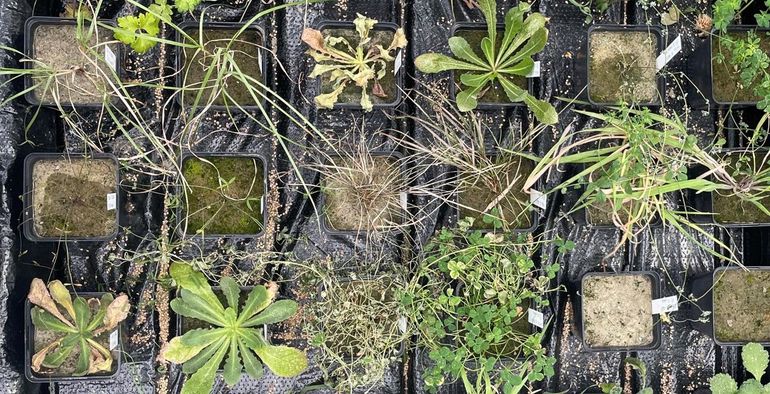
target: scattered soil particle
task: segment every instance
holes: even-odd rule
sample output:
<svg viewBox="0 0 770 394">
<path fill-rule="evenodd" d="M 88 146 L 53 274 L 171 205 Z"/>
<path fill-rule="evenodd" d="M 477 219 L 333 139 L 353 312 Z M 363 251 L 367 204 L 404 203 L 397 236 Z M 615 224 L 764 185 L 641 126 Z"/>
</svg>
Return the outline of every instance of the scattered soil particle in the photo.
<svg viewBox="0 0 770 394">
<path fill-rule="evenodd" d="M 197 94 L 201 94 L 199 105 L 204 105 L 210 100 L 213 105 L 222 106 L 238 104 L 248 106 L 256 106 L 257 102 L 252 95 L 251 90 L 235 75 L 240 72 L 263 83 L 264 81 L 260 65 L 260 48 L 263 44 L 263 37 L 257 30 L 249 29 L 240 34 L 237 39 L 232 40 L 239 29 L 206 28 L 204 25 L 203 38 L 203 50 L 196 48 L 184 48 L 184 55 L 185 67 L 182 84 L 188 89 L 183 92 L 185 105 L 192 105 L 195 101 Z M 199 32 L 197 28 L 186 29 L 185 33 L 198 40 Z M 226 58 L 217 52 L 227 50 L 232 55 Z M 256 91 L 262 91 L 256 83 L 250 83 Z M 258 100 L 262 97 L 255 92 Z M 212 74 L 206 76 L 210 69 Z M 225 59 L 232 60 L 233 64 Z M 216 67 L 211 71 L 212 66 Z M 233 69 L 237 65 L 237 70 Z"/>
<path fill-rule="evenodd" d="M 749 86 L 744 86 L 741 80 L 740 73 L 740 69 L 733 65 L 733 57 L 731 52 L 728 48 L 723 46 L 722 42 L 725 38 L 719 35 L 712 35 L 712 57 L 711 62 L 713 75 L 712 84 L 713 82 L 712 92 L 715 100 L 721 102 L 752 102 L 759 101 L 761 98 L 754 93 L 754 87 L 761 81 L 757 80 Z M 728 40 L 741 40 L 746 38 L 749 33 L 745 31 L 743 32 L 729 32 L 725 35 Z M 766 53 L 770 53 L 770 37 L 758 33 L 758 37 L 762 38 L 759 45 Z M 718 61 L 717 56 L 723 56 L 723 61 Z"/>
<path fill-rule="evenodd" d="M 264 181 L 264 163 L 258 158 L 213 156 L 203 158 L 190 157 L 184 160 L 182 172 L 190 189 L 186 194 L 187 202 L 186 207 L 187 233 L 193 234 L 202 230 L 207 234 L 259 234 L 263 227 L 263 196 L 265 192 Z"/>
<path fill-rule="evenodd" d="M 114 75 L 108 64 L 104 61 L 106 48 L 110 49 L 114 54 L 118 54 L 118 46 L 114 44 L 107 45 L 99 42 L 111 39 L 112 35 L 109 30 L 99 27 L 88 41 L 86 46 L 82 45 L 77 39 L 77 26 L 73 24 L 54 25 L 48 24 L 40 24 L 32 31 L 34 43 L 32 57 L 36 60 L 34 68 L 48 67 L 56 73 L 55 79 L 51 82 L 47 81 L 49 73 L 32 82 L 41 85 L 34 90 L 35 97 L 44 104 L 54 104 L 57 96 L 60 103 L 87 104 L 101 104 L 104 100 L 105 95 L 109 94 L 108 79 Z"/>
<path fill-rule="evenodd" d="M 713 293 L 714 321 L 715 338 L 720 341 L 729 342 L 765 342 L 770 340 L 770 271 L 745 271 L 741 269 L 729 269 L 716 274 Z"/>
<path fill-rule="evenodd" d="M 652 296 L 652 281 L 649 276 L 642 274 L 589 275 L 584 278 L 582 287 L 584 340 L 588 346 L 597 348 L 606 347 L 622 347 L 643 346 L 651 344 L 654 339 L 653 333 Z"/>
<path fill-rule="evenodd" d="M 117 226 L 117 216 L 115 210 L 108 210 L 107 202 L 109 193 L 117 193 L 117 184 L 116 173 L 118 169 L 116 163 L 110 159 L 59 159 L 55 160 L 43 159 L 34 163 L 32 167 L 32 216 L 34 233 L 42 237 L 101 237 L 108 236 L 114 232 Z"/>
<path fill-rule="evenodd" d="M 657 37 L 652 33 L 636 31 L 594 31 L 589 38 L 589 91 L 591 99 L 596 102 L 605 103 L 631 102 L 636 103 L 651 103 L 659 101 L 657 85 L 656 60 L 659 51 Z"/>
</svg>

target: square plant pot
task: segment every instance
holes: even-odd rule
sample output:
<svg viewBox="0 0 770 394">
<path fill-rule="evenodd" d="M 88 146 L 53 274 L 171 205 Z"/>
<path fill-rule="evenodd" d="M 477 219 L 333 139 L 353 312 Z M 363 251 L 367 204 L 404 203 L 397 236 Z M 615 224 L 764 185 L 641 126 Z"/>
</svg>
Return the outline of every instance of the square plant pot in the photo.
<svg viewBox="0 0 770 394">
<path fill-rule="evenodd" d="M 652 300 L 660 297 L 660 278 L 656 272 L 640 271 L 615 273 L 596 272 L 586 273 L 581 279 L 580 315 L 582 340 L 585 348 L 592 351 L 651 350 L 659 348 L 661 333 L 660 321 L 655 321 L 655 317 L 652 313 Z"/>
<path fill-rule="evenodd" d="M 488 32 L 486 23 L 463 22 L 459 22 L 454 24 L 451 30 L 450 37 L 458 36 L 464 38 L 470 45 L 476 55 L 483 59 L 486 57 L 481 52 L 480 45 L 483 38 L 487 37 Z M 488 87 L 486 92 L 478 98 L 478 102 L 477 109 L 487 109 L 491 110 L 515 107 L 526 106 L 525 102 L 511 102 L 499 83 L 495 82 Z M 530 95 L 535 96 L 533 78 L 521 77 L 512 80 L 514 84 L 527 91 Z M 460 73 L 453 71 L 451 72 L 450 93 L 450 98 L 455 101 L 460 85 Z M 505 28 L 505 24 L 498 24 L 498 41 L 495 45 L 500 45 Z"/>
<path fill-rule="evenodd" d="M 329 178 L 326 174 L 321 176 L 321 195 L 322 218 L 321 224 L 324 231 L 329 234 L 336 235 L 365 234 L 371 231 L 386 230 L 397 230 L 399 224 L 403 223 L 406 212 L 405 190 L 407 186 L 404 176 L 406 172 L 403 156 L 398 152 L 369 152 L 372 162 L 371 173 L 367 174 L 360 171 L 346 171 L 348 177 L 340 179 Z M 369 187 L 373 193 L 372 200 L 367 202 L 374 212 L 370 218 L 361 218 L 360 211 L 356 205 L 361 204 L 360 196 L 345 190 L 345 183 L 354 181 Z M 391 185 L 392 182 L 396 182 L 393 186 L 399 189 L 398 202 L 395 201 L 396 197 L 391 195 L 381 196 L 379 190 L 373 190 L 381 185 Z M 344 163 L 353 161 L 347 157 L 331 156 L 331 160 L 339 160 Z M 384 228 L 390 223 L 396 228 L 390 229 Z M 396 181 L 392 177 L 398 177 Z M 327 166 L 331 166 L 327 161 Z"/>
<path fill-rule="evenodd" d="M 267 179 L 267 163 L 263 156 L 256 154 L 226 153 L 186 153 L 182 155 L 180 166 L 182 173 L 186 180 L 187 190 L 181 184 L 178 189 L 180 205 L 177 210 L 178 224 L 183 236 L 201 236 L 205 239 L 225 237 L 256 238 L 263 234 L 267 213 L 266 194 L 268 186 Z"/>
<path fill-rule="evenodd" d="M 704 297 L 711 301 L 712 319 L 711 329 L 714 340 L 717 344 L 722 346 L 743 345 L 753 341 L 766 346 L 770 345 L 770 320 L 767 315 L 770 304 L 770 292 L 766 292 L 770 277 L 770 267 L 718 267 L 709 278 L 712 285 L 711 296 Z"/>
<path fill-rule="evenodd" d="M 264 48 L 265 34 L 260 26 L 253 24 L 246 27 L 237 40 L 232 40 L 233 36 L 245 26 L 241 23 L 203 22 L 202 42 L 199 21 L 190 21 L 180 24 L 180 30 L 203 45 L 204 51 L 214 53 L 217 49 L 226 48 L 230 52 L 235 63 L 244 74 L 266 85 L 267 59 Z M 178 47 L 176 53 L 177 70 L 176 85 L 179 89 L 188 88 L 176 94 L 177 103 L 184 108 L 203 108 L 210 100 L 216 86 L 217 70 L 210 67 L 217 59 L 211 54 L 207 54 L 197 48 L 188 48 Z M 245 110 L 259 110 L 266 107 L 266 98 L 259 95 L 266 92 L 259 86 L 254 86 L 256 101 L 247 86 L 231 75 L 224 80 L 227 84 L 213 100 L 212 104 L 209 108 L 216 111 L 237 110 L 236 102 Z M 178 29 L 176 33 L 176 42 L 189 42 Z M 230 68 L 231 63 L 220 60 L 217 66 Z M 197 105 L 196 97 L 200 95 Z M 225 91 L 230 97 L 226 98 Z"/>
<path fill-rule="evenodd" d="M 588 30 L 587 58 L 588 98 L 590 103 L 597 106 L 616 105 L 623 102 L 646 106 L 660 106 L 665 86 L 663 76 L 656 71 L 656 59 L 665 46 L 660 28 L 656 26 L 593 25 Z"/>
<path fill-rule="evenodd" d="M 492 231 L 495 226 L 483 222 L 484 215 L 480 213 L 504 190 L 496 191 L 485 185 L 472 185 L 471 189 L 455 193 L 455 204 L 453 208 L 458 220 L 468 217 L 475 218 L 473 230 Z M 514 185 L 507 195 L 514 198 L 504 199 L 502 216 L 517 218 L 511 230 L 518 232 L 531 232 L 539 225 L 539 214 L 530 201 L 530 195 L 522 191 L 520 186 Z M 535 163 L 529 159 L 521 158 L 517 167 L 502 176 L 509 178 L 519 177 L 517 183 L 523 186 L 527 176 L 535 169 Z M 499 156 L 494 153 L 489 153 L 486 155 L 498 161 Z M 465 177 L 457 172 L 458 183 L 462 183 Z M 504 182 L 499 182 L 500 186 L 505 186 Z M 476 178 L 470 181 L 475 182 Z M 540 181 L 535 185 L 540 185 Z"/>
<path fill-rule="evenodd" d="M 374 109 L 384 109 L 396 107 L 402 101 L 403 67 L 396 69 L 396 64 L 401 64 L 404 56 L 404 50 L 399 50 L 395 56 L 396 61 L 386 64 L 386 75 L 380 82 L 386 97 L 380 97 L 370 94 Z M 346 38 L 354 48 L 360 41 L 353 22 L 331 21 L 322 21 L 317 28 L 325 36 L 332 35 Z M 397 24 L 388 22 L 378 22 L 373 28 L 371 33 L 372 45 L 380 45 L 387 48 L 399 27 Z M 360 102 L 361 97 L 360 88 L 353 86 L 348 86 L 343 91 L 338 100 L 334 105 L 334 109 L 351 109 L 358 110 L 362 109 Z M 318 95 L 333 92 L 328 75 L 321 75 L 316 80 L 316 90 Z"/>
<path fill-rule="evenodd" d="M 55 98 L 50 91 L 56 86 L 60 105 L 67 107 L 100 108 L 106 103 L 117 103 L 118 97 L 112 94 L 109 78 L 114 78 L 113 82 L 118 82 L 121 77 L 120 67 L 122 52 L 122 46 L 115 42 L 111 30 L 105 27 L 97 27 L 89 42 L 94 51 L 87 51 L 81 47 L 77 37 L 77 20 L 51 17 L 29 17 L 25 24 L 24 46 L 25 56 L 33 61 L 23 62 L 26 70 L 41 70 L 37 76 L 30 75 L 24 76 L 25 98 L 31 105 L 57 106 Z M 59 75 L 55 77 L 45 74 L 40 65 L 56 70 Z M 115 22 L 111 20 L 99 19 L 97 24 L 115 26 Z M 87 31 L 91 25 L 87 23 L 84 27 Z M 113 41 L 110 45 L 104 43 L 108 41 Z"/>
<path fill-rule="evenodd" d="M 119 227 L 119 209 L 121 200 L 119 189 L 119 163 L 113 154 L 96 153 L 88 156 L 73 154 L 49 153 L 33 153 L 26 157 L 24 163 L 24 215 L 23 228 L 26 238 L 32 241 L 105 241 L 111 239 L 117 234 Z"/>
<path fill-rule="evenodd" d="M 740 81 L 740 73 L 735 71 L 729 60 L 732 58 L 730 51 L 720 45 L 721 35 L 716 31 L 712 31 L 710 42 L 711 88 L 712 98 L 719 106 L 746 107 L 756 106 L 757 102 L 762 99 L 752 91 L 753 86 L 743 86 Z M 728 38 L 744 39 L 750 31 L 755 31 L 760 39 L 760 46 L 766 53 L 770 53 L 770 29 L 764 29 L 757 26 L 731 26 L 726 29 Z M 724 61 L 720 63 L 716 58 L 723 55 Z"/>
<path fill-rule="evenodd" d="M 46 373 L 33 371 L 31 364 L 33 355 L 42 348 L 36 342 L 39 338 L 44 340 L 55 338 L 52 333 L 45 331 L 37 332 L 31 318 L 32 304 L 26 299 L 25 304 L 25 328 L 24 332 L 25 354 L 25 375 L 28 380 L 35 383 L 67 382 L 76 381 L 107 380 L 112 378 L 118 373 L 122 360 L 121 350 L 123 342 L 122 329 L 122 323 L 110 332 L 96 338 L 97 342 L 111 351 L 113 361 L 110 371 L 97 374 L 87 374 L 83 376 L 73 376 L 71 372 L 66 371 L 70 369 L 74 370 L 74 366 L 67 366 L 77 361 L 76 357 L 70 356 L 71 362 L 66 361 L 58 370 L 45 371 Z M 88 299 L 98 298 L 107 293 L 103 292 L 81 292 L 72 294 Z M 78 354 L 73 351 L 74 356 Z"/>
</svg>

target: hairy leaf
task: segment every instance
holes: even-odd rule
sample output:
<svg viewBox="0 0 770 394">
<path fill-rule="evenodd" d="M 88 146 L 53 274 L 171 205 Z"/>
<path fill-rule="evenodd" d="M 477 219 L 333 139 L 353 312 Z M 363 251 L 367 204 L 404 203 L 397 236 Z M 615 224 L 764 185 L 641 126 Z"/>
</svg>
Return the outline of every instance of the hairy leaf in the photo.
<svg viewBox="0 0 770 394">
<path fill-rule="evenodd" d="M 269 345 L 254 349 L 264 364 L 276 375 L 280 377 L 292 377 L 298 375 L 307 368 L 307 357 L 303 351 L 285 346 L 273 346 Z"/>
<path fill-rule="evenodd" d="M 484 16 L 486 23 L 487 23 L 488 37 L 494 45 L 495 41 L 496 43 L 497 25 L 496 0 L 479 0 L 478 2 L 479 8 Z"/>
<path fill-rule="evenodd" d="M 227 340 L 227 338 L 223 336 L 213 343 L 209 345 L 187 361 L 183 363 L 182 369 L 183 373 L 189 375 L 196 372 L 199 369 L 212 357 Z"/>
<path fill-rule="evenodd" d="M 224 277 L 220 282 L 220 286 L 224 295 L 225 295 L 228 304 L 234 311 L 237 315 L 238 311 L 240 294 L 240 288 L 236 281 L 228 277 Z"/>
<path fill-rule="evenodd" d="M 248 348 L 240 338 L 238 343 L 242 359 L 244 368 L 249 376 L 255 379 L 260 379 L 264 374 L 263 367 L 261 363 L 258 358 L 254 355 L 253 351 Z"/>
<path fill-rule="evenodd" d="M 205 276 L 201 273 L 195 270 L 191 265 L 177 262 L 170 266 L 169 271 L 173 279 L 181 289 L 187 289 L 199 297 L 207 301 L 207 303 L 213 306 L 222 314 L 224 309 L 219 300 L 213 292 Z"/>
<path fill-rule="evenodd" d="M 745 368 L 753 375 L 756 380 L 761 380 L 765 371 L 768 367 L 768 353 L 761 344 L 754 343 L 750 343 L 742 346 L 742 361 Z"/>
<path fill-rule="evenodd" d="M 239 381 L 242 368 L 241 365 L 237 340 L 230 339 L 229 344 L 229 353 L 225 363 L 223 378 L 225 382 L 228 386 L 233 386 Z"/>
<path fill-rule="evenodd" d="M 486 71 L 486 68 L 461 60 L 458 60 L 442 54 L 434 53 L 428 53 L 418 56 L 415 60 L 415 65 L 419 71 L 426 73 L 437 73 L 452 70 L 457 70 L 478 71 L 482 72 Z"/>
<path fill-rule="evenodd" d="M 467 40 L 461 37 L 454 36 L 448 40 L 450 49 L 454 56 L 458 58 L 478 65 L 481 67 L 488 67 L 487 63 L 476 55 Z"/>
<path fill-rule="evenodd" d="M 268 294 L 267 287 L 260 285 L 253 288 L 249 294 L 239 317 L 238 323 L 241 324 L 258 313 L 266 308 L 271 302 L 271 298 Z"/>
<path fill-rule="evenodd" d="M 296 301 L 285 299 L 287 300 L 278 300 L 270 305 L 260 313 L 242 324 L 243 327 L 252 327 L 261 325 L 265 325 L 277 323 L 287 319 L 297 313 L 298 305 Z"/>
<path fill-rule="evenodd" d="M 465 112 L 470 111 L 476 108 L 478 104 L 476 95 L 477 90 L 475 88 L 468 90 L 464 90 L 460 92 L 456 95 L 456 100 L 458 107 L 459 111 Z"/>
<path fill-rule="evenodd" d="M 224 315 L 224 309 L 218 299 L 214 305 L 210 304 L 207 300 L 197 295 L 186 289 L 180 290 L 180 296 L 171 301 L 170 305 L 175 312 L 183 316 L 192 318 L 208 322 L 217 326 L 225 326 Z"/>
<path fill-rule="evenodd" d="M 719 373 L 712 377 L 709 382 L 710 384 L 710 388 L 713 394 L 734 394 L 738 391 L 738 386 L 734 379 L 729 375 L 723 373 Z"/>
<path fill-rule="evenodd" d="M 460 76 L 461 83 L 466 86 L 475 87 L 482 87 L 484 86 L 493 79 L 491 73 L 480 74 L 472 73 L 465 73 Z"/>
<path fill-rule="evenodd" d="M 205 348 L 208 344 L 204 343 L 196 346 L 186 345 L 182 343 L 182 337 L 174 337 L 161 349 L 160 356 L 161 359 L 180 364 L 189 360 Z"/>
<path fill-rule="evenodd" d="M 512 8 L 506 13 L 505 20 L 505 28 L 503 41 L 499 50 L 499 54 L 501 55 L 507 51 L 516 36 L 521 30 L 522 27 L 524 14 L 530 10 L 530 4 L 521 1 L 517 6 Z"/>
<path fill-rule="evenodd" d="M 187 379 L 181 390 L 181 394 L 209 394 L 213 385 L 217 370 L 223 359 L 228 349 L 228 346 L 221 346 L 215 355 L 210 359 L 199 369 Z"/>
</svg>

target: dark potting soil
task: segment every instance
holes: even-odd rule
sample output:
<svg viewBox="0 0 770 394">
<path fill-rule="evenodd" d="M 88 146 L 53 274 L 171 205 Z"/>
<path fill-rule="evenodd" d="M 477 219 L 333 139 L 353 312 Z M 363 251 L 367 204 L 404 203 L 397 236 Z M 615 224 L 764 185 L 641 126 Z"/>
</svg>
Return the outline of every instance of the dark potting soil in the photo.
<svg viewBox="0 0 770 394">
<path fill-rule="evenodd" d="M 99 104 L 110 101 L 111 90 L 108 84 L 109 79 L 114 77 L 114 72 L 106 62 L 105 53 L 109 50 L 118 55 L 118 46 L 114 43 L 108 45 L 104 43 L 113 40 L 111 31 L 104 28 L 97 28 L 94 33 L 84 44 L 79 40 L 76 25 L 63 25 L 41 24 L 33 30 L 33 64 L 35 69 L 43 70 L 44 67 L 51 70 L 33 78 L 33 83 L 37 86 L 34 90 L 35 98 L 45 104 L 63 103 L 82 104 Z M 83 28 L 85 34 L 90 27 L 87 23 Z"/>
<path fill-rule="evenodd" d="M 583 334 L 585 343 L 592 347 L 629 347 L 650 345 L 654 340 L 653 330 L 654 326 L 651 303 L 653 294 L 652 289 L 653 284 L 649 276 L 636 274 L 618 274 L 610 276 L 590 276 L 583 279 L 582 292 Z"/>
<path fill-rule="evenodd" d="M 712 210 L 714 214 L 714 219 L 717 223 L 726 224 L 759 223 L 767 223 L 770 219 L 761 209 L 751 202 L 743 200 L 739 196 L 732 193 L 721 191 L 714 191 L 712 194 Z M 764 152 L 757 152 L 753 153 L 734 153 L 730 155 L 729 162 L 728 171 L 733 172 L 736 164 L 741 156 L 748 157 L 749 161 L 741 164 L 742 168 L 749 167 L 751 172 L 755 173 L 764 169 L 768 164 L 763 164 L 765 157 Z M 761 200 L 761 204 L 770 211 L 770 198 L 767 197 Z M 739 183 L 743 181 L 740 176 L 737 176 L 736 179 Z"/>
<path fill-rule="evenodd" d="M 712 73 L 713 95 L 715 100 L 722 102 L 747 102 L 758 101 L 762 98 L 754 93 L 755 85 L 761 81 L 758 79 L 749 86 L 744 86 L 741 80 L 740 74 L 740 70 L 733 65 L 733 59 L 732 52 L 721 43 L 725 38 L 720 35 L 712 35 Z M 758 33 L 757 36 L 761 38 L 760 46 L 766 53 L 770 53 L 770 38 L 767 33 Z M 749 33 L 747 32 L 727 32 L 725 37 L 729 40 L 739 40 L 747 38 Z M 720 57 L 724 57 L 720 63 L 719 59 Z"/>
<path fill-rule="evenodd" d="M 379 81 L 384 93 L 384 97 L 380 97 L 372 94 L 372 89 L 373 81 L 370 81 L 367 91 L 373 104 L 386 104 L 391 103 L 395 100 L 398 87 L 394 70 L 395 65 L 394 62 L 386 62 L 385 73 L 384 77 Z M 376 50 L 376 46 L 380 45 L 385 48 L 389 47 L 394 37 L 394 32 L 381 30 L 372 30 L 370 34 L 371 41 L 364 47 L 364 54 L 372 47 Z M 353 48 L 356 48 L 360 40 L 357 32 L 353 29 L 329 28 L 331 29 L 323 29 L 322 33 L 325 38 L 330 36 L 343 38 L 347 40 Z M 349 83 L 338 98 L 338 103 L 342 103 L 358 105 L 361 99 L 361 88 Z M 328 73 L 320 77 L 321 84 L 319 94 L 326 94 L 335 90 Z M 348 51 L 346 46 L 342 43 L 337 45 L 338 48 Z"/>
<path fill-rule="evenodd" d="M 770 284 L 770 271 L 745 271 L 741 269 L 723 271 L 715 276 L 713 295 L 713 312 L 714 335 L 717 340 L 725 342 L 765 342 L 770 341 L 770 292 L 768 288 Z"/>
<path fill-rule="evenodd" d="M 198 106 L 206 105 L 210 100 L 213 105 L 235 107 L 235 103 L 244 106 L 255 106 L 262 101 L 259 92 L 263 90 L 254 81 L 246 85 L 240 80 L 244 77 L 237 77 L 239 73 L 264 83 L 260 65 L 261 52 L 259 48 L 263 45 L 263 39 L 260 33 L 253 29 L 248 29 L 232 40 L 239 29 L 209 28 L 205 26 L 202 35 L 203 48 L 184 48 L 185 66 L 182 85 L 186 89 L 183 93 L 185 105 L 191 106 L 199 93 L 201 97 Z M 197 28 L 185 29 L 185 33 L 199 41 L 199 32 Z M 231 55 L 225 57 L 225 50 Z M 211 70 L 207 79 L 206 74 Z"/>
<path fill-rule="evenodd" d="M 190 157 L 184 160 L 182 171 L 189 188 L 186 193 L 187 203 L 185 207 L 183 217 L 187 222 L 187 234 L 193 234 L 200 232 L 207 234 L 259 234 L 263 228 L 263 217 L 262 200 L 265 193 L 264 184 L 264 170 L 262 161 L 258 158 L 213 156 L 202 158 Z"/>
<path fill-rule="evenodd" d="M 656 37 L 651 33 L 640 31 L 593 31 L 589 37 L 590 45 L 589 62 L 589 91 L 590 97 L 593 101 L 603 103 L 651 103 L 659 101 L 658 93 L 656 66 L 656 58 L 660 49 Z"/>
<path fill-rule="evenodd" d="M 393 157 L 383 156 L 373 156 L 365 159 L 369 162 L 364 167 L 361 162 L 362 158 L 337 158 L 334 163 L 339 169 L 336 174 L 329 174 L 324 176 L 322 182 L 322 189 L 325 196 L 324 211 L 328 225 L 334 230 L 349 231 L 372 231 L 399 224 L 402 216 L 401 195 L 403 188 L 403 180 L 398 160 Z"/>
<path fill-rule="evenodd" d="M 487 37 L 488 33 L 486 29 L 477 30 L 465 29 L 458 29 L 455 35 L 465 39 L 470 45 L 476 55 L 485 60 L 485 57 L 480 46 L 483 38 Z M 478 102 L 483 103 L 509 103 L 510 101 L 507 95 L 499 82 L 496 81 L 488 85 L 483 95 L 479 96 Z M 517 86 L 528 92 L 528 82 L 526 77 L 520 76 L 509 76 L 509 79 Z M 454 81 L 458 88 L 458 93 L 463 87 L 460 80 L 461 72 L 454 72 Z M 499 48 L 502 42 L 503 35 L 501 30 L 501 34 L 497 34 L 496 47 Z"/>
<path fill-rule="evenodd" d="M 116 173 L 118 169 L 111 159 L 72 159 L 70 160 L 39 160 L 32 166 L 32 210 L 33 230 L 36 235 L 43 237 L 101 237 L 108 236 L 114 232 L 117 226 L 115 209 L 108 209 L 108 194 L 117 193 Z"/>
<path fill-rule="evenodd" d="M 498 211 L 498 217 L 511 227 L 520 229 L 529 228 L 532 224 L 531 209 L 529 199 L 529 194 L 523 191 L 523 185 L 529 175 L 534 169 L 534 163 L 530 160 L 517 157 L 497 158 L 494 163 L 500 167 L 489 170 L 491 175 L 479 176 L 475 174 L 460 174 L 460 182 L 458 194 L 459 214 L 460 219 L 469 217 L 474 218 L 474 228 L 481 229 L 494 229 L 494 223 L 484 223 L 483 218 L 485 214 L 490 214 L 495 207 Z M 505 191 L 505 196 L 489 210 L 485 211 L 486 207 L 498 198 Z M 503 162 L 505 166 L 500 166 Z"/>
</svg>

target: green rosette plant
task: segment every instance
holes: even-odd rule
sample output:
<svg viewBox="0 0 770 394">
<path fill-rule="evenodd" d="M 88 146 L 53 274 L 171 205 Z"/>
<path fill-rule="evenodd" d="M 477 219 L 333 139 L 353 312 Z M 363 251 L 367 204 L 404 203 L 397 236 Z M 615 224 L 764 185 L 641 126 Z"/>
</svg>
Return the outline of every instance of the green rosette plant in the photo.
<svg viewBox="0 0 770 394">
<path fill-rule="evenodd" d="M 761 344 L 753 343 L 748 343 L 742 347 L 741 356 L 744 368 L 755 378 L 744 381 L 739 387 L 737 383 L 730 375 L 723 373 L 717 374 L 710 379 L 710 389 L 713 394 L 766 394 L 770 393 L 770 384 L 762 385 L 761 381 L 767 367 L 769 358 L 768 353 Z"/>
<path fill-rule="evenodd" d="M 483 58 L 477 55 L 466 39 L 456 36 L 449 38 L 449 46 L 454 57 L 438 53 L 428 53 L 418 56 L 415 60 L 416 67 L 423 73 L 437 73 L 447 71 L 461 71 L 460 79 L 463 89 L 457 94 L 456 101 L 460 111 L 470 111 L 477 107 L 478 99 L 491 84 L 498 83 L 505 92 L 510 102 L 524 102 L 539 121 L 548 124 L 558 123 L 558 116 L 554 108 L 548 102 L 537 99 L 513 82 L 512 78 L 517 76 L 525 77 L 531 73 L 534 67 L 533 55 L 543 50 L 548 40 L 548 31 L 545 25 L 547 20 L 541 13 L 532 13 L 524 19 L 524 15 L 531 10 L 530 4 L 523 2 L 508 11 L 505 17 L 505 29 L 501 40 L 498 36 L 496 9 L 496 0 L 479 0 L 478 3 L 487 23 L 487 37 L 483 38 L 480 45 Z"/>
<path fill-rule="evenodd" d="M 182 372 L 189 376 L 182 389 L 183 394 L 210 393 L 217 371 L 224 360 L 224 381 L 229 386 L 235 385 L 240 379 L 242 370 L 256 380 L 263 376 L 262 362 L 278 377 L 293 377 L 305 370 L 308 362 L 305 353 L 300 350 L 285 346 L 275 346 L 268 344 L 262 333 L 262 326 L 281 322 L 297 313 L 298 304 L 292 300 L 280 300 L 273 302 L 277 291 L 275 287 L 254 286 L 243 305 L 239 306 L 240 288 L 234 279 L 225 277 L 218 282 L 227 301 L 226 308 L 219 300 L 203 274 L 194 270 L 189 264 L 175 263 L 170 266 L 170 273 L 180 290 L 180 296 L 171 301 L 171 309 L 180 315 L 207 323 L 212 327 L 191 330 L 181 336 L 173 338 L 161 352 L 161 359 L 182 365 Z"/>
</svg>

